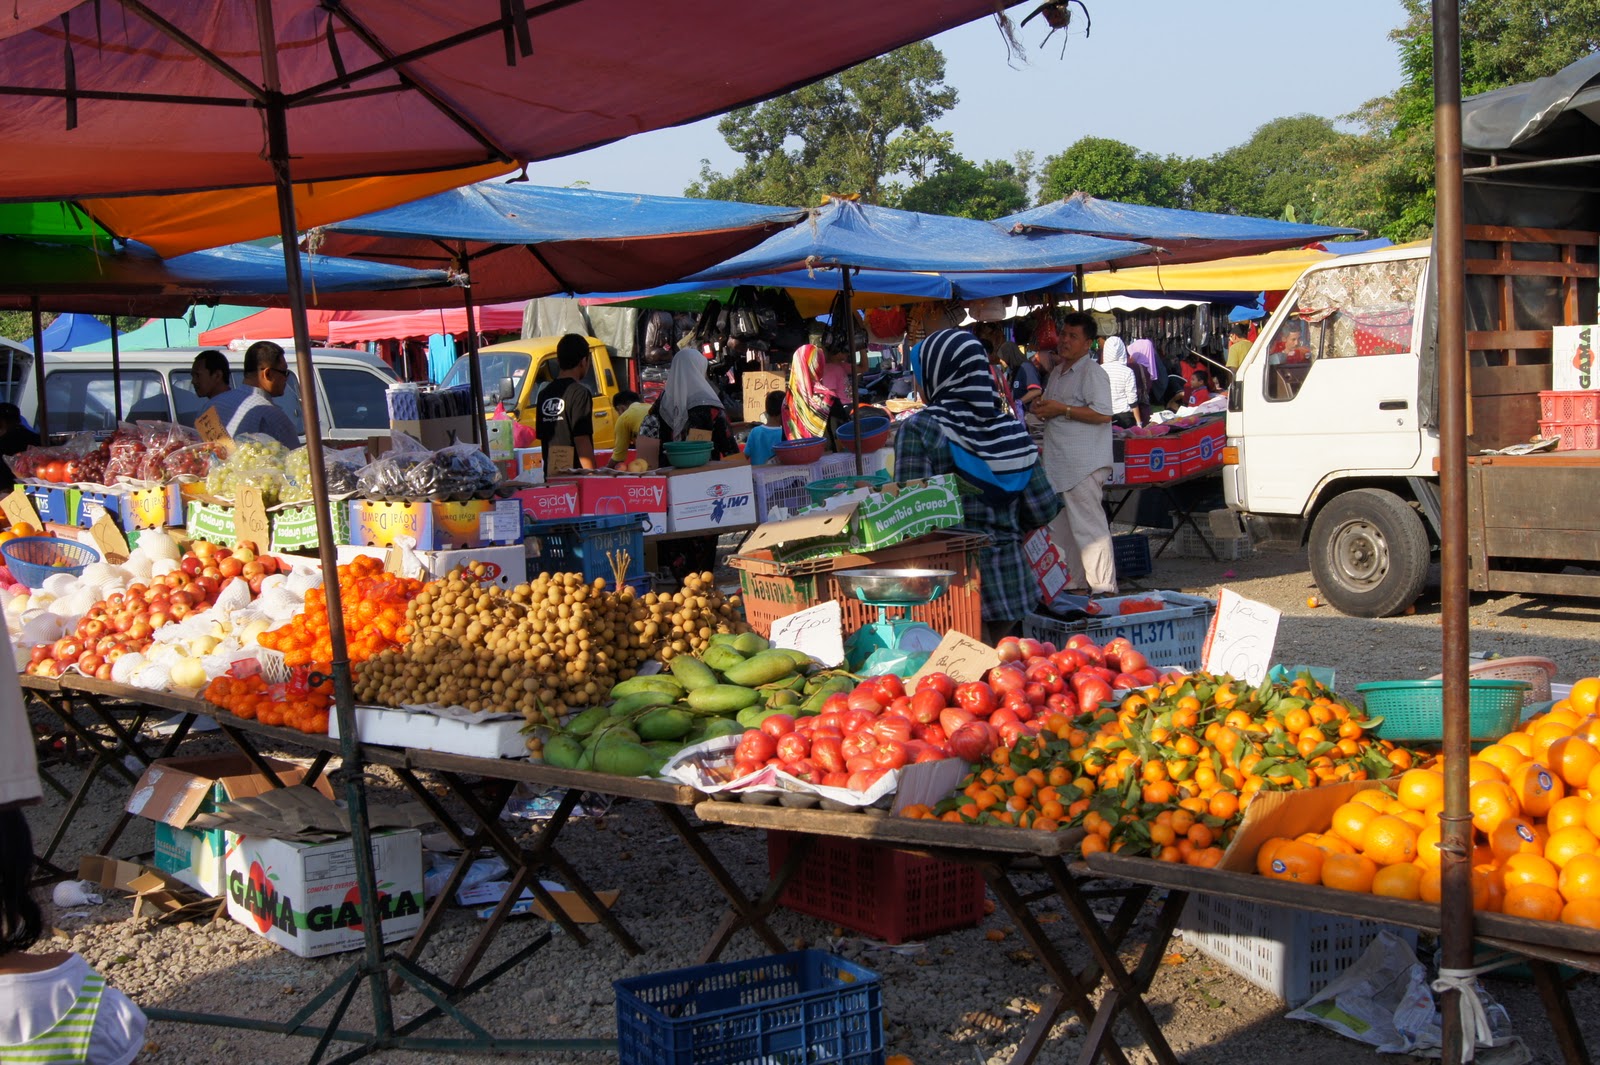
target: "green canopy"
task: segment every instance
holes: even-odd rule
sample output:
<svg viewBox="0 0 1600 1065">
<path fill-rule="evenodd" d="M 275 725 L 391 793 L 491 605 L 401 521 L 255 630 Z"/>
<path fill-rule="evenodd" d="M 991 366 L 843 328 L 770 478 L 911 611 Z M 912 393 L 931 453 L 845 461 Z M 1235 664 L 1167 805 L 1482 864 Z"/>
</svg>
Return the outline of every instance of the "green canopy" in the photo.
<svg viewBox="0 0 1600 1065">
<path fill-rule="evenodd" d="M 111 234 L 75 205 L 66 201 L 0 203 L 0 235 L 17 237 L 48 242 L 91 243 L 109 247 L 113 238 Z"/>
</svg>

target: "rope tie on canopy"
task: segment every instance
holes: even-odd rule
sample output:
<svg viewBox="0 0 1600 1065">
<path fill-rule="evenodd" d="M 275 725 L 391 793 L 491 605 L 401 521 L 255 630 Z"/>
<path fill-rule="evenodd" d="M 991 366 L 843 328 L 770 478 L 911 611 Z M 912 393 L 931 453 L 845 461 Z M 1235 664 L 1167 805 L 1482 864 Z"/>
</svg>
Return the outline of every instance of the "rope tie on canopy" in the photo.
<svg viewBox="0 0 1600 1065">
<path fill-rule="evenodd" d="M 515 67 L 519 55 L 523 58 L 531 57 L 533 50 L 528 14 L 522 0 L 500 0 L 501 6 L 507 67 Z"/>
<path fill-rule="evenodd" d="M 1441 967 L 1437 978 L 1430 985 L 1435 993 L 1442 995 L 1450 991 L 1456 991 L 1462 1036 L 1461 1058 L 1464 1064 L 1473 1062 L 1478 1045 L 1493 1046 L 1494 1034 L 1477 989 L 1477 977 L 1481 974 L 1518 963 L 1518 959 L 1510 955 L 1501 955 L 1483 964 L 1471 968 L 1457 969 Z"/>
</svg>

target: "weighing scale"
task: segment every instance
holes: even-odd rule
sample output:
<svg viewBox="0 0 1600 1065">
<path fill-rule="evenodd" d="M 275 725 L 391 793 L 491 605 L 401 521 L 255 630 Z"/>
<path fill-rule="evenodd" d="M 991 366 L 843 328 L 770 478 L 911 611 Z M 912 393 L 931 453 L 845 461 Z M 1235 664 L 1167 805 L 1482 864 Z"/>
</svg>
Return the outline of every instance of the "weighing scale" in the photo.
<svg viewBox="0 0 1600 1065">
<path fill-rule="evenodd" d="M 910 608 L 933 602 L 946 592 L 955 573 L 950 570 L 861 568 L 836 572 L 834 576 L 845 593 L 864 603 L 878 608 L 877 620 L 862 627 L 851 635 L 845 646 L 847 667 L 853 672 L 867 675 L 884 673 L 909 674 L 916 671 L 942 640 L 943 635 L 924 623 L 910 618 Z M 898 619 L 890 620 L 887 613 L 893 607 L 902 611 Z"/>
</svg>

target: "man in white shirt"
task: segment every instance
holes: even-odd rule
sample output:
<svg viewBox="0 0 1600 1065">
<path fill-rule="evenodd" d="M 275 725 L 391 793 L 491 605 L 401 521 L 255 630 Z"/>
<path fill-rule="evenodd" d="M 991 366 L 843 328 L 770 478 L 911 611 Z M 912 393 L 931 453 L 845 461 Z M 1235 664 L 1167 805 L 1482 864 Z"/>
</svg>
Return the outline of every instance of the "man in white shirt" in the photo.
<svg viewBox="0 0 1600 1065">
<path fill-rule="evenodd" d="M 1112 467 L 1111 388 L 1106 372 L 1089 354 L 1098 332 L 1093 317 L 1080 311 L 1065 315 L 1059 330 L 1059 351 L 1047 358 L 1051 366 L 1041 397 L 1032 404 L 1030 415 L 1043 421 L 1043 464 L 1053 488 L 1060 494 L 1064 507 L 1050 525 L 1051 536 L 1073 576 L 1072 590 L 1112 596 L 1117 590 L 1113 548 L 1101 491 Z"/>
<path fill-rule="evenodd" d="M 230 436 L 236 438 L 243 434 L 265 434 L 292 450 L 300 446 L 299 434 L 291 420 L 272 400 L 284 394 L 288 381 L 288 370 L 284 350 L 271 341 L 257 341 L 246 350 L 244 361 L 244 383 L 242 387 L 230 389 L 212 398 L 212 405 Z"/>
</svg>

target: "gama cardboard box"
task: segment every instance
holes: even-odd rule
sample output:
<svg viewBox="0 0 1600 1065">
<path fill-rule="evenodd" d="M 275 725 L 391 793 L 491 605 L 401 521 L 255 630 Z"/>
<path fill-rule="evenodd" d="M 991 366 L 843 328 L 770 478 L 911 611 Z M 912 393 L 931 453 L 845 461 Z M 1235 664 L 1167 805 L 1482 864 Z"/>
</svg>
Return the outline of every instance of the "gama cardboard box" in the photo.
<svg viewBox="0 0 1600 1065">
<path fill-rule="evenodd" d="M 666 469 L 666 532 L 677 532 L 731 528 L 756 524 L 756 512 L 752 468 L 747 460 L 740 456 L 683 470 Z"/>
<path fill-rule="evenodd" d="M 1150 438 L 1123 437 L 1124 484 L 1162 483 L 1176 479 L 1182 475 L 1182 457 L 1181 434 Z"/>
<path fill-rule="evenodd" d="M 276 786 L 242 754 L 160 758 L 150 764 L 136 785 L 126 807 L 129 813 L 155 821 L 154 865 L 157 870 L 212 896 L 222 896 L 225 885 L 223 862 L 229 835 L 222 829 L 191 829 L 187 826 L 197 815 L 215 812 L 219 803 L 262 795 Z M 293 763 L 269 758 L 268 763 L 286 785 L 292 786 L 303 781 L 306 769 Z M 316 788 L 331 799 L 332 790 L 325 777 L 318 777 Z"/>
<path fill-rule="evenodd" d="M 1180 469 L 1183 476 L 1199 473 L 1207 469 L 1220 468 L 1222 464 L 1222 453 L 1225 441 L 1225 422 L 1218 419 L 1194 427 L 1180 434 Z"/>
<path fill-rule="evenodd" d="M 411 936 L 421 925 L 425 908 L 420 833 L 416 828 L 374 834 L 371 843 L 379 895 L 375 904 L 361 899 L 357 889 L 353 845 L 349 838 L 314 844 L 259 837 L 238 837 L 225 859 L 226 898 L 230 917 L 267 940 L 299 956 L 308 958 L 356 949 L 363 945 L 364 922 L 377 916 L 385 943 Z"/>
</svg>

